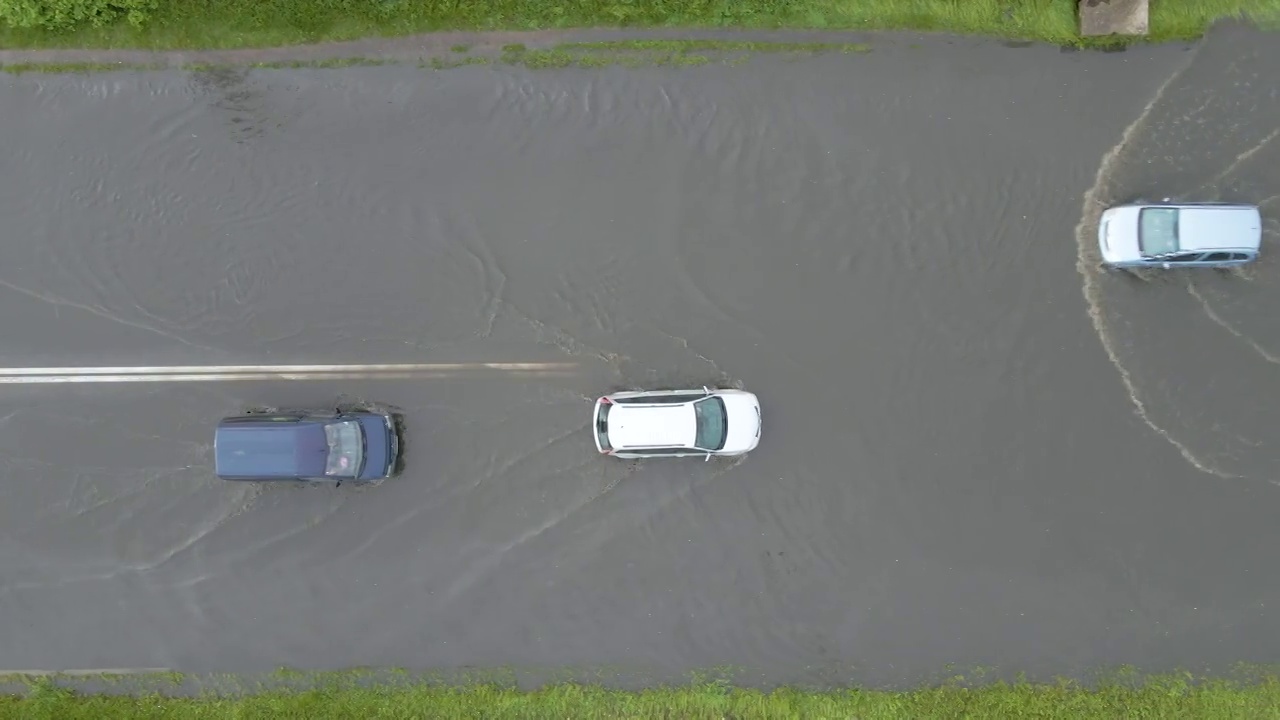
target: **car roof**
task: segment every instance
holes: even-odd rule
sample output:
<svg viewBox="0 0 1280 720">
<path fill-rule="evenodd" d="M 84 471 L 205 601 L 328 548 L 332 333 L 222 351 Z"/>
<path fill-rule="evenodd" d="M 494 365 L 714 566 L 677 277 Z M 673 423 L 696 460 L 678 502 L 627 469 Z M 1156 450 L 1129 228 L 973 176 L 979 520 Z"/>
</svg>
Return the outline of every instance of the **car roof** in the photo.
<svg viewBox="0 0 1280 720">
<path fill-rule="evenodd" d="M 1178 232 L 1180 249 L 1187 251 L 1238 250 L 1245 251 L 1258 251 L 1261 239 L 1261 218 L 1259 210 L 1255 206 L 1241 205 L 1179 205 Z"/>
<path fill-rule="evenodd" d="M 225 477 L 323 477 L 328 454 L 328 445 L 323 423 L 312 421 L 290 422 L 257 421 L 245 422 L 228 422 L 224 420 L 217 428 L 215 438 L 215 470 L 217 475 Z"/>
<path fill-rule="evenodd" d="M 647 447 L 692 447 L 696 440 L 696 416 L 692 401 L 684 404 L 641 405 L 613 404 L 607 419 L 610 444 L 616 449 Z"/>
</svg>

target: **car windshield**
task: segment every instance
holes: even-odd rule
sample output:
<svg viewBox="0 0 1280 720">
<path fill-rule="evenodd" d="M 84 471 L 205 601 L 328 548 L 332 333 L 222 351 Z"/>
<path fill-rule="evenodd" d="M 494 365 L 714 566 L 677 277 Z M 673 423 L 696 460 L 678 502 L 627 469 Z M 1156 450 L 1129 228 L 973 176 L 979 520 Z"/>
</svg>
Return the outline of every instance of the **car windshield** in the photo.
<svg viewBox="0 0 1280 720">
<path fill-rule="evenodd" d="M 1178 222 L 1179 210 L 1175 208 L 1145 208 L 1139 212 L 1139 247 L 1145 256 L 1156 256 L 1179 251 L 1178 232 Z"/>
<path fill-rule="evenodd" d="M 694 404 L 697 428 L 695 444 L 699 449 L 715 451 L 723 448 L 727 437 L 727 414 L 723 401 L 717 397 L 709 397 Z"/>
<path fill-rule="evenodd" d="M 343 421 L 327 424 L 325 430 L 329 451 L 325 474 L 330 477 L 353 478 L 360 473 L 363 456 L 363 433 L 357 421 Z"/>
<path fill-rule="evenodd" d="M 599 446 L 603 450 L 611 450 L 611 446 L 608 431 L 608 420 L 609 412 L 612 407 L 612 403 L 601 403 L 598 407 L 598 416 L 596 426 L 597 437 Z"/>
</svg>

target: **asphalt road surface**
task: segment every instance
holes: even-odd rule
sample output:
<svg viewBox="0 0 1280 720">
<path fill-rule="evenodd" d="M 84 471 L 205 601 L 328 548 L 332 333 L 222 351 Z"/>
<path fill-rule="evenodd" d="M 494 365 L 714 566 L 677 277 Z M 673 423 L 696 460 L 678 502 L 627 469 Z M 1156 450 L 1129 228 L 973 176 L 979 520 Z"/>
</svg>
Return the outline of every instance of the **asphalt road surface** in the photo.
<svg viewBox="0 0 1280 720">
<path fill-rule="evenodd" d="M 352 666 L 610 668 L 676 678 L 691 670 L 732 664 L 747 682 L 913 683 L 955 663 L 1048 677 L 1128 662 L 1148 671 L 1274 660 L 1280 652 L 1280 457 L 1277 407 L 1280 175 L 1280 41 L 1231 26 L 1200 43 L 1099 54 L 948 38 L 880 38 L 870 53 L 678 68 L 528 70 L 496 66 L 433 71 L 411 67 L 7 76 L 0 80 L 0 364 L 11 367 L 417 363 L 444 369 L 386 377 L 40 384 L 0 381 L 0 669 L 130 667 L 229 672 Z M 358 400 L 393 404 L 405 413 L 406 474 L 375 489 L 260 487 L 222 483 L 211 476 L 212 424 L 247 405 L 322 405 Z M 1262 261 L 1241 271 L 1142 275 L 1100 272 L 1090 237 L 1101 204 L 1140 195 L 1262 201 L 1268 221 Z M 741 462 L 622 462 L 595 454 L 588 426 L 592 398 L 615 388 L 708 385 L 744 386 L 762 397 L 765 424 L 760 448 Z M 521 370 L 480 363 L 552 363 Z"/>
</svg>

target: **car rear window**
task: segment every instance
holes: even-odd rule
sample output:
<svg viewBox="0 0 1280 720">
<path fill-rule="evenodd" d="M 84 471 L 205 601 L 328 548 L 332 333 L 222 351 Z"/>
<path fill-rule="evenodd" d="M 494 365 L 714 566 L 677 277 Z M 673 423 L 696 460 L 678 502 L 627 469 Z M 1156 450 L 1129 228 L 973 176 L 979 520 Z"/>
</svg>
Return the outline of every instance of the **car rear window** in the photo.
<svg viewBox="0 0 1280 720">
<path fill-rule="evenodd" d="M 694 404 L 697 426 L 695 445 L 700 449 L 716 451 L 723 448 L 727 437 L 727 413 L 723 401 L 717 397 L 709 397 Z"/>
<path fill-rule="evenodd" d="M 1175 252 L 1179 249 L 1178 234 L 1178 222 L 1179 210 L 1175 208 L 1145 208 L 1140 211 L 1139 220 L 1139 245 L 1143 255 L 1154 256 Z"/>
</svg>

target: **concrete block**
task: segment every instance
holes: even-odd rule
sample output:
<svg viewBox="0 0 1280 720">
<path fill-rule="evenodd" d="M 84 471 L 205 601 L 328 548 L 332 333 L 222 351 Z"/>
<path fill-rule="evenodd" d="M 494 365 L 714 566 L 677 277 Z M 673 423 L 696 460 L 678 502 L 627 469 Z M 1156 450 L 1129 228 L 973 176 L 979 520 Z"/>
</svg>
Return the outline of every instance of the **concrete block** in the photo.
<svg viewBox="0 0 1280 720">
<path fill-rule="evenodd" d="M 1149 0 L 1079 0 L 1078 8 L 1081 36 L 1106 36 L 1111 35 L 1134 36 L 1146 36 L 1149 30 Z"/>
</svg>

